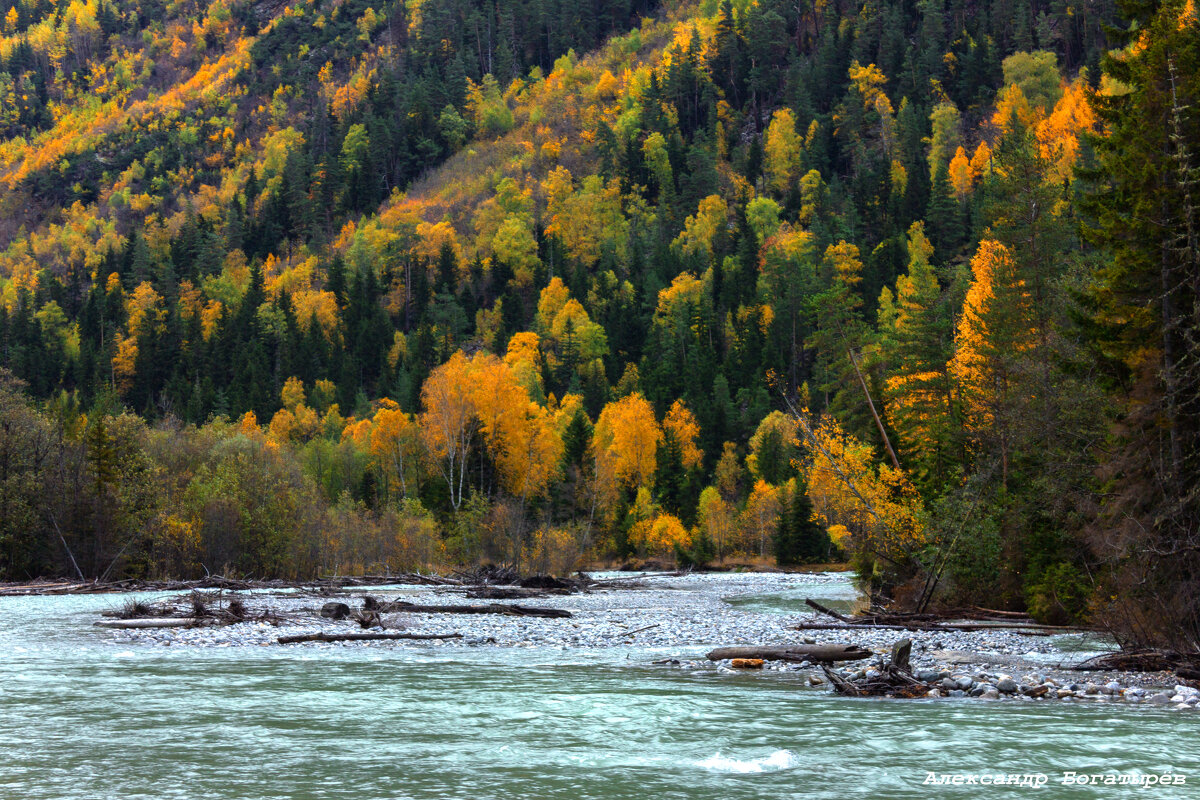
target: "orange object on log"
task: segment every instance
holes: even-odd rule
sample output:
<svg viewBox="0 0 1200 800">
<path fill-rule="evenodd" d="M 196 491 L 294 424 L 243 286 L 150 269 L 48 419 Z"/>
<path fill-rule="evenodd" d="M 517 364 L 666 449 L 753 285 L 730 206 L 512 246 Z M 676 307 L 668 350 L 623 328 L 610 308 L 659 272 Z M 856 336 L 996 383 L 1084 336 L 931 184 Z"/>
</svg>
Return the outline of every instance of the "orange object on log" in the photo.
<svg viewBox="0 0 1200 800">
<path fill-rule="evenodd" d="M 757 658 L 734 658 L 731 663 L 732 668 L 737 669 L 762 669 L 764 663 L 763 659 Z"/>
</svg>

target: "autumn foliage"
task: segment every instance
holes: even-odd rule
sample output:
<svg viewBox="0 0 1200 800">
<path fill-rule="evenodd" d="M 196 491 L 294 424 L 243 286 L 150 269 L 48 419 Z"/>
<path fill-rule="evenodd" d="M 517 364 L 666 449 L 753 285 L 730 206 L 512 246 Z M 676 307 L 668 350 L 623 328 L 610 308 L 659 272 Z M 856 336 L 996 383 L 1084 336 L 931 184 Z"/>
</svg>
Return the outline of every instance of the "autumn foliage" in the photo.
<svg viewBox="0 0 1200 800">
<path fill-rule="evenodd" d="M 491 561 L 554 571 L 647 557 L 689 564 L 848 559 L 880 601 L 998 603 L 1079 620 L 1091 595 L 1096 552 L 1115 562 L 1137 547 L 1075 536 L 1108 520 L 1188 520 L 1191 452 L 1190 332 L 1182 315 L 1194 259 L 1195 4 L 1170 3 L 1119 37 L 1115 10 L 1013 4 L 963 16 L 935 4 L 724 2 L 685 6 L 630 0 L 595 2 L 204 2 L 151 6 L 137 0 L 15 1 L 0 14 L 0 360 L 9 373 L 0 446 L 36 456 L 53 440 L 57 473 L 31 455 L 0 480 L 17 498 L 0 524 L 0 575 L 68 572 L 78 545 L 90 576 L 230 570 L 293 575 Z M 1171 513 L 1112 505 L 1114 441 L 1145 476 L 1170 463 Z M 26 489 L 67 474 L 86 501 L 61 507 Z M 1110 182 L 1136 206 L 1137 231 L 1113 206 Z M 1106 144 L 1119 138 L 1140 163 L 1122 162 Z M 1139 125 L 1158 136 L 1155 150 L 1131 133 Z"/>
</svg>

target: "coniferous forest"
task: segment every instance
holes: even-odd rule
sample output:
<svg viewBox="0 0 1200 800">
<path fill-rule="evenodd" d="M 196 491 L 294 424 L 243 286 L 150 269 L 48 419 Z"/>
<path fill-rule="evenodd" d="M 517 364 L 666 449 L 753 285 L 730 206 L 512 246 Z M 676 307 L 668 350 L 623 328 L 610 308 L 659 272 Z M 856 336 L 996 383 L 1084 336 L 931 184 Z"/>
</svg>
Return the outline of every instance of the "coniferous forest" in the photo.
<svg viewBox="0 0 1200 800">
<path fill-rule="evenodd" d="M 1198 649 L 1200 630 L 1200 20 L 1194 0 L 706 0 L 698 5 L 637 0 L 0 0 L 0 580 L 56 575 L 105 580 L 213 574 L 293 578 L 494 562 L 558 574 L 588 563 L 651 559 L 688 565 L 850 562 L 876 600 L 909 609 L 974 605 L 1028 610 L 1041 621 L 1106 623 L 1129 641 Z"/>
</svg>

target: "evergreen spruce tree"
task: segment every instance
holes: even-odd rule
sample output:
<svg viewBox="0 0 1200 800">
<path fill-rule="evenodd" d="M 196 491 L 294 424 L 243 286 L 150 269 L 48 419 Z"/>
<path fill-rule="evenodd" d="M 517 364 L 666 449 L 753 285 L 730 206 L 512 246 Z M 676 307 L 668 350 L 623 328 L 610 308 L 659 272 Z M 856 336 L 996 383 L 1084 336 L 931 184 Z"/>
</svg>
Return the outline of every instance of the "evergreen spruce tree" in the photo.
<svg viewBox="0 0 1200 800">
<path fill-rule="evenodd" d="M 670 513 L 679 516 L 687 487 L 688 477 L 682 461 L 682 450 L 671 431 L 666 431 L 656 456 L 655 486 L 659 501 L 664 509 Z"/>
<path fill-rule="evenodd" d="M 929 235 L 935 246 L 936 259 L 941 262 L 947 262 L 960 248 L 964 237 L 962 209 L 953 192 L 947 169 L 944 165 L 939 165 L 935 171 L 929 197 L 929 203 L 926 213 L 926 222 Z"/>
<path fill-rule="evenodd" d="M 778 563 L 782 565 L 819 562 L 827 559 L 830 543 L 829 536 L 823 527 L 813 519 L 813 508 L 807 493 L 807 483 L 798 477 L 791 485 L 787 502 L 784 507 L 775 541 L 775 554 Z"/>
<path fill-rule="evenodd" d="M 809 563 L 823 561 L 828 557 L 830 542 L 828 532 L 813 517 L 813 507 L 808 496 L 806 481 L 798 480 L 791 499 L 792 525 L 796 551 L 801 560 Z"/>
</svg>

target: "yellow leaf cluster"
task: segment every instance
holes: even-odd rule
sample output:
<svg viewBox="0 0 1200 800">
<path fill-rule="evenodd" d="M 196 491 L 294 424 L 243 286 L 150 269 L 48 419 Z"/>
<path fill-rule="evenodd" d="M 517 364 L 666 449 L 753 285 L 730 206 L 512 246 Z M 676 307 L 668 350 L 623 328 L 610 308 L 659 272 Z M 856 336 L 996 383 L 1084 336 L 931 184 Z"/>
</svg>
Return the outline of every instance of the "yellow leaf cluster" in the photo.
<svg viewBox="0 0 1200 800">
<path fill-rule="evenodd" d="M 791 188 L 794 180 L 798 177 L 803 149 L 801 141 L 796 129 L 796 118 L 790 109 L 785 108 L 775 112 L 767 129 L 763 150 L 765 171 L 769 179 L 769 186 L 779 194 L 784 196 Z"/>
<path fill-rule="evenodd" d="M 1096 130 L 1097 121 L 1091 103 L 1087 100 L 1085 82 L 1080 78 L 1063 88 L 1062 94 L 1054 108 L 1047 116 L 1036 123 L 1035 130 L 1041 156 L 1052 164 L 1046 178 L 1047 182 L 1062 183 L 1073 179 L 1073 171 L 1079 155 L 1080 140 L 1083 134 Z"/>
<path fill-rule="evenodd" d="M 720 195 L 710 195 L 700 201 L 697 212 L 686 220 L 684 229 L 674 241 L 671 246 L 686 255 L 701 256 L 711 260 L 713 252 L 713 242 L 718 233 L 728 227 L 728 205 Z"/>
<path fill-rule="evenodd" d="M 805 471 L 809 495 L 815 510 L 824 520 L 827 526 L 844 525 L 850 532 L 853 545 L 898 561 L 909 557 L 923 541 L 924 519 L 920 498 L 905 473 L 878 462 L 872 447 L 844 431 L 833 417 L 826 415 L 815 425 L 808 426 L 812 437 L 804 440 L 810 456 Z"/>
<path fill-rule="evenodd" d="M 592 444 L 598 483 L 604 495 L 610 497 L 622 486 L 652 486 L 658 446 L 661 434 L 652 406 L 638 391 L 606 405 L 602 410 L 594 428 Z"/>
<path fill-rule="evenodd" d="M 703 453 L 697 445 L 700 431 L 699 425 L 694 415 L 682 400 L 677 399 L 672 405 L 663 421 L 663 427 L 665 431 L 669 431 L 681 448 L 683 465 L 688 470 L 699 466 L 703 458 Z"/>
<path fill-rule="evenodd" d="M 756 551 L 760 557 L 766 556 L 771 541 L 779 525 L 782 498 L 780 488 L 760 479 L 756 481 L 742 514 L 742 528 L 745 533 L 744 542 L 748 549 Z"/>
<path fill-rule="evenodd" d="M 638 522 L 630 529 L 629 542 L 641 552 L 649 555 L 668 556 L 673 554 L 677 546 L 686 549 L 691 545 L 692 536 L 677 517 L 669 514 L 663 514 L 652 519 Z"/>
</svg>

